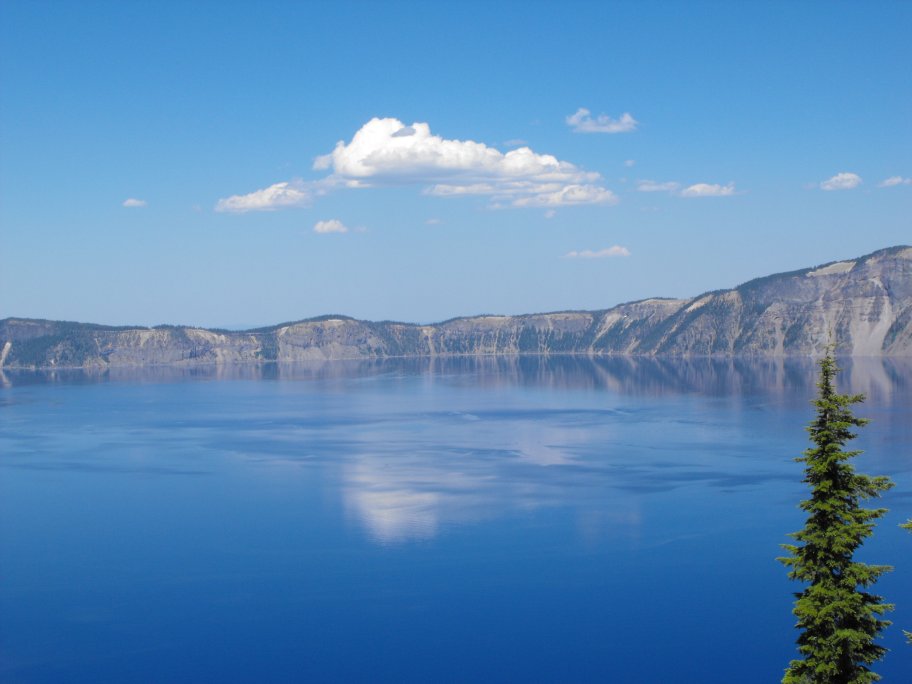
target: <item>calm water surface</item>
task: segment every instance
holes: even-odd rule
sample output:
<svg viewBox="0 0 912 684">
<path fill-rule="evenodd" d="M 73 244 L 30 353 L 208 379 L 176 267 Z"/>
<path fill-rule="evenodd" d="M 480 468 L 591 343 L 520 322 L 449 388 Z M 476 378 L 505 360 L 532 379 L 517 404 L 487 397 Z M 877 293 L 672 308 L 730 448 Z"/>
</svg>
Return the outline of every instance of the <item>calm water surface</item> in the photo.
<svg viewBox="0 0 912 684">
<path fill-rule="evenodd" d="M 7 682 L 393 681 L 436 682 L 777 682 L 793 651 L 792 585 L 775 559 L 787 532 L 801 528 L 801 466 L 791 460 L 805 447 L 815 371 L 810 361 L 691 362 L 523 358 L 439 362 L 335 363 L 313 366 L 145 371 L 141 373 L 0 373 L 0 680 Z M 897 567 L 877 588 L 898 606 L 884 644 L 894 650 L 877 669 L 889 683 L 910 681 L 912 649 L 903 646 L 900 626 L 912 630 L 912 537 L 896 528 L 912 511 L 912 363 L 895 361 L 844 361 L 843 389 L 869 394 L 859 413 L 873 419 L 860 438 L 859 470 L 892 476 L 898 485 L 883 501 L 891 510 L 861 554 L 863 559 Z"/>
</svg>

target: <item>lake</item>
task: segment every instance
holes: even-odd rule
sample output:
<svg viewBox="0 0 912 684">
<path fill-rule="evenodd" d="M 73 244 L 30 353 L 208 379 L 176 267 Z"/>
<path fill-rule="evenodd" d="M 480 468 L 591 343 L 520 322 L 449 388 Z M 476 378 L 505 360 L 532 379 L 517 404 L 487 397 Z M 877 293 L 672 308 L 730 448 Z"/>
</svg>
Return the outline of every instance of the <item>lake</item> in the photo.
<svg viewBox="0 0 912 684">
<path fill-rule="evenodd" d="M 0 373 L 0 680 L 7 682 L 395 681 L 404 682 L 774 682 L 795 654 L 791 583 L 776 558 L 789 533 L 803 526 L 801 465 L 792 461 L 806 446 L 817 372 L 811 360 L 660 360 L 521 357 L 333 363 L 293 366 Z M 859 471 L 892 476 L 897 485 L 882 501 L 890 510 L 858 558 L 896 566 L 876 587 L 897 608 L 883 642 L 893 651 L 875 669 L 889 682 L 908 681 L 912 657 L 899 628 L 912 629 L 912 536 L 896 527 L 912 513 L 912 360 L 842 360 L 841 389 L 867 393 L 856 413 L 873 419 L 857 439 Z"/>
</svg>

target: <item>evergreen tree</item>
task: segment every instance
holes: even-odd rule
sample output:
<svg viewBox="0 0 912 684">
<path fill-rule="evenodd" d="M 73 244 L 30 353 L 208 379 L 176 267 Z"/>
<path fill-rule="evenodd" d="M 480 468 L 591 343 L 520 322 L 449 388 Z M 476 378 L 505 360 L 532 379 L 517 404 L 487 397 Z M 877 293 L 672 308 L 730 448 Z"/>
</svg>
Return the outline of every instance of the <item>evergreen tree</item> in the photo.
<svg viewBox="0 0 912 684">
<path fill-rule="evenodd" d="M 887 649 L 874 642 L 889 622 L 881 617 L 894 607 L 866 590 L 884 573 L 892 569 L 888 566 L 864 564 L 853 560 L 853 554 L 872 533 L 874 521 L 882 517 L 886 509 L 865 509 L 859 504 L 863 500 L 877 497 L 893 485 L 887 477 L 874 477 L 856 473 L 850 461 L 860 451 L 843 451 L 843 445 L 856 436 L 851 430 L 864 425 L 868 420 L 855 417 L 849 407 L 864 400 L 862 395 L 839 395 L 833 384 L 839 371 L 830 348 L 820 363 L 816 417 L 807 428 L 814 446 L 806 450 L 797 461 L 805 463 L 805 482 L 810 486 L 811 496 L 800 505 L 808 515 L 804 529 L 791 535 L 798 543 L 782 545 L 790 556 L 778 559 L 789 568 L 789 578 L 808 584 L 804 590 L 797 594 L 793 611 L 800 633 L 797 642 L 802 659 L 791 660 L 782 684 L 863 684 L 881 679 L 867 667 L 881 659 Z"/>
<path fill-rule="evenodd" d="M 899 526 L 908 530 L 912 533 L 912 518 L 910 520 Z M 912 644 L 912 632 L 906 631 L 904 629 L 904 633 L 909 643 Z"/>
</svg>

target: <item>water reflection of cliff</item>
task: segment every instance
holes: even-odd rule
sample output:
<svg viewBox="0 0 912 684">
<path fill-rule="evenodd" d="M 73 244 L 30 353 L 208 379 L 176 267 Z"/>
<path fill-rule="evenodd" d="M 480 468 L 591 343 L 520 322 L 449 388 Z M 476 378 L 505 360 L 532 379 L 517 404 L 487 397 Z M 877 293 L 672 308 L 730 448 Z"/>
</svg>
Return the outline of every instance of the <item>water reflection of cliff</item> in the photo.
<svg viewBox="0 0 912 684">
<path fill-rule="evenodd" d="M 447 528 L 512 513 L 518 515 L 548 507 L 576 506 L 581 537 L 597 541 L 598 535 L 636 534 L 643 495 L 698 483 L 730 490 L 775 479 L 794 481 L 793 448 L 802 435 L 789 435 L 782 460 L 769 459 L 779 436 L 769 415 L 737 408 L 769 405 L 781 420 L 782 406 L 803 407 L 815 392 L 816 369 L 813 360 L 802 358 L 661 359 L 657 358 L 494 356 L 321 362 L 295 364 L 170 366 L 106 370 L 8 371 L 0 375 L 0 410 L 14 402 L 17 387 L 40 384 L 237 382 L 242 383 L 288 383 L 281 392 L 237 386 L 213 413 L 198 412 L 192 402 L 210 393 L 162 391 L 162 397 L 189 397 L 177 423 L 163 415 L 153 426 L 205 438 L 213 454 L 244 454 L 296 468 L 317 464 L 338 476 L 342 507 L 351 520 L 377 542 L 388 544 L 432 539 Z M 912 358 L 844 358 L 843 390 L 868 393 L 882 439 L 908 445 L 908 409 L 912 388 Z M 762 418 L 763 454 L 755 456 L 748 442 L 728 444 L 749 434 L 737 421 L 751 424 Z M 696 397 L 725 399 L 728 423 L 712 423 L 720 417 Z M 894 469 L 885 450 L 878 472 Z M 673 440 L 669 435 L 669 421 L 675 422 Z"/>
<path fill-rule="evenodd" d="M 2 386 L 53 383 L 79 384 L 102 382 L 179 382 L 199 380 L 340 381 L 394 374 L 413 375 L 450 376 L 482 387 L 523 386 L 563 389 L 606 390 L 621 394 L 655 396 L 671 393 L 697 393 L 711 396 L 732 394 L 813 392 L 816 373 L 814 360 L 803 357 L 664 358 L 621 356 L 598 357 L 582 356 L 530 356 L 480 356 L 374 360 L 301 362 L 293 364 L 166 366 L 136 368 L 84 369 L 64 369 L 49 371 L 7 370 L 2 379 Z M 912 383 L 912 359 L 898 358 L 854 357 L 840 360 L 846 390 L 888 396 L 895 388 Z"/>
</svg>

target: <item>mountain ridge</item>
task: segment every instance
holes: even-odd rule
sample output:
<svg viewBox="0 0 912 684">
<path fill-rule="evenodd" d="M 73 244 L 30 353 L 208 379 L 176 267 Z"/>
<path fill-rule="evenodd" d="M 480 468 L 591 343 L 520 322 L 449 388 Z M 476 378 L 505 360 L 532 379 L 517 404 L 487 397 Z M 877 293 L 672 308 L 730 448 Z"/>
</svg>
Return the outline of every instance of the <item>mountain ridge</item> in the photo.
<svg viewBox="0 0 912 684">
<path fill-rule="evenodd" d="M 912 246 L 900 245 L 879 250 L 863 256 L 751 279 L 731 289 L 712 290 L 690 298 L 652 297 L 597 310 L 572 310 L 514 315 L 488 314 L 453 318 L 427 325 L 389 321 L 366 321 L 335 313 L 241 331 L 180 326 L 116 326 L 41 319 L 7 318 L 0 321 L 0 368 L 104 367 L 212 363 L 251 363 L 414 356 L 514 354 L 566 354 L 676 356 L 777 355 L 818 355 L 832 339 L 839 354 L 862 356 L 912 356 Z"/>
</svg>

